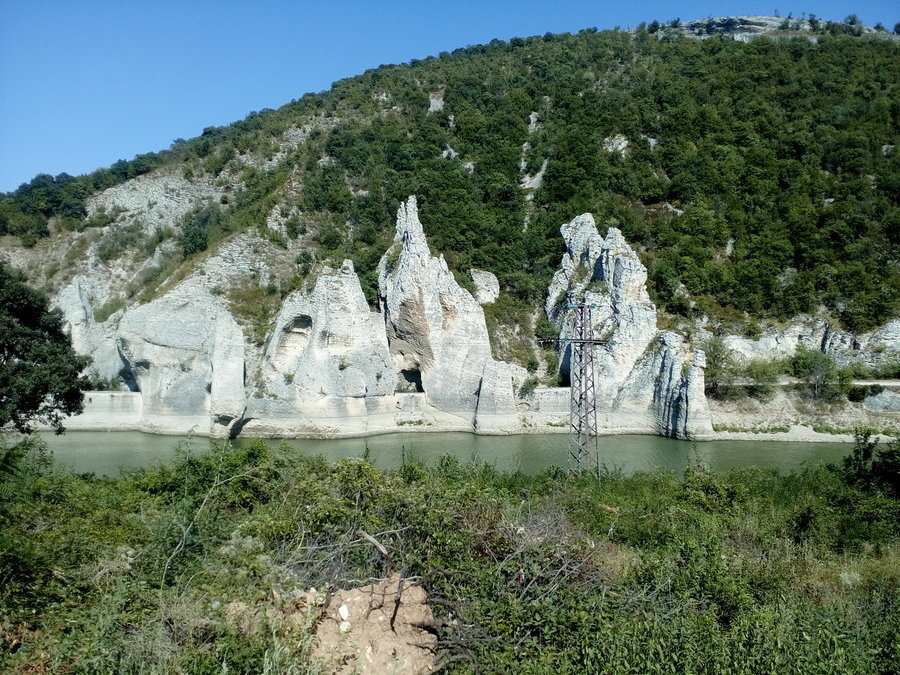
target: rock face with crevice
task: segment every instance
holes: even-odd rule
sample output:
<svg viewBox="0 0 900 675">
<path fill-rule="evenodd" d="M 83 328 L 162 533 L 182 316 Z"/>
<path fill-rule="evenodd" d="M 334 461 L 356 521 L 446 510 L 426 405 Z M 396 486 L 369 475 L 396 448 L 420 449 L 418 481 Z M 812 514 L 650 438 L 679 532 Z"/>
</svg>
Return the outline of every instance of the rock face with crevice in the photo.
<svg viewBox="0 0 900 675">
<path fill-rule="evenodd" d="M 200 434 L 224 435 L 230 432 L 231 425 L 242 417 L 245 405 L 244 380 L 244 336 L 234 317 L 202 293 L 185 294 L 173 293 L 124 313 L 118 325 L 115 338 L 125 376 L 143 396 L 143 429 L 165 433 L 183 433 L 193 427 Z"/>
<path fill-rule="evenodd" d="M 472 270 L 478 299 L 458 284 L 443 257 L 431 255 L 413 196 L 398 209 L 395 240 L 379 264 L 380 313 L 370 310 L 350 260 L 337 269 L 323 267 L 312 285 L 286 297 L 263 347 L 249 341 L 229 311 L 220 289 L 243 267 L 226 259 L 227 243 L 194 274 L 151 303 L 116 312 L 104 322 L 96 322 L 94 307 L 109 295 L 107 286 L 86 276 L 76 278 L 58 297 L 78 351 L 93 355 L 95 373 L 103 377 L 122 376 L 141 401 L 133 406 L 138 428 L 163 433 L 182 433 L 192 428 L 198 434 L 333 437 L 425 428 L 511 434 L 532 427 L 559 427 L 568 416 L 568 391 L 530 386 L 520 399 L 515 395 L 528 377 L 524 368 L 494 358 L 482 306 L 496 297 L 500 284 L 488 271 Z M 656 330 L 656 311 L 646 292 L 646 269 L 615 227 L 600 238 L 592 217 L 586 213 L 561 227 L 567 249 L 549 290 L 546 308 L 563 338 L 572 336 L 574 306 L 583 302 L 591 307 L 593 334 L 607 341 L 595 351 L 598 415 L 601 428 L 621 432 L 646 432 L 696 438 L 712 431 L 703 390 L 704 353 L 692 353 L 676 333 Z M 568 350 L 560 363 L 563 375 L 569 370 Z"/>
<path fill-rule="evenodd" d="M 397 371 L 404 379 L 415 382 L 436 408 L 457 418 L 461 424 L 500 426 L 517 423 L 514 387 L 525 378 L 525 369 L 492 359 L 488 334 L 483 311 L 471 294 L 457 284 L 443 257 L 432 257 L 419 219 L 415 197 L 411 197 L 398 209 L 395 241 L 379 265 L 379 294 L 390 350 Z"/>
<path fill-rule="evenodd" d="M 705 357 L 702 351 L 692 352 L 686 348 L 683 339 L 672 331 L 658 331 L 655 305 L 650 301 L 646 288 L 647 271 L 617 228 L 610 228 L 605 238 L 599 235 L 593 217 L 584 213 L 560 228 L 567 250 L 550 285 L 545 308 L 549 317 L 559 329 L 562 340 L 574 337 L 575 308 L 583 303 L 589 310 L 593 337 L 606 342 L 594 347 L 594 376 L 597 400 L 598 424 L 602 427 L 623 426 L 633 431 L 654 431 L 664 435 L 682 438 L 698 437 L 713 431 L 704 390 Z M 561 373 L 569 375 L 571 348 L 565 344 L 560 364 Z"/>
<path fill-rule="evenodd" d="M 96 377 L 109 380 L 118 377 L 123 364 L 118 353 L 115 342 L 116 329 L 123 312 L 120 310 L 101 323 L 95 320 L 94 307 L 99 305 L 96 298 L 105 291 L 94 280 L 82 275 L 76 275 L 72 281 L 59 292 L 55 304 L 62 310 L 64 319 L 68 325 L 73 347 L 77 353 L 91 355 L 92 361 L 89 367 L 89 372 Z"/>
<path fill-rule="evenodd" d="M 298 291 L 287 297 L 276 321 L 273 335 L 269 342 L 263 369 L 267 382 L 268 391 L 281 400 L 294 403 L 313 402 L 323 397 L 356 398 L 393 395 L 396 382 L 384 327 L 379 314 L 370 310 L 351 262 L 347 259 L 339 270 L 325 267 L 311 292 Z"/>
</svg>

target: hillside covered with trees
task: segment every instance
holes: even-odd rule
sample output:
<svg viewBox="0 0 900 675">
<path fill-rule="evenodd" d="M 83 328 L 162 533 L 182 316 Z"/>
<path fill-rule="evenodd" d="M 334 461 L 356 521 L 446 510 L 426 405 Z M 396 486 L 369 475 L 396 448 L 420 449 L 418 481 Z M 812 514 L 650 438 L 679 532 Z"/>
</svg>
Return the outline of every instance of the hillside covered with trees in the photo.
<svg viewBox="0 0 900 675">
<path fill-rule="evenodd" d="M 891 38 L 823 28 L 820 34 L 778 33 L 744 42 L 732 39 L 727 27 L 700 41 L 653 25 L 632 32 L 584 30 L 578 33 L 497 40 L 401 65 L 382 66 L 276 109 L 262 111 L 230 126 L 205 129 L 200 136 L 81 177 L 42 175 L 0 200 L 0 233 L 18 234 L 31 246 L 55 228 L 72 229 L 104 225 L 103 218 L 88 219 L 84 200 L 97 191 L 151 171 L 175 171 L 190 179 L 215 178 L 232 192 L 196 218 L 181 244 L 187 258 L 237 231 L 266 227 L 266 217 L 279 213 L 285 237 L 308 237 L 312 259 L 351 257 L 371 302 L 375 300 L 376 264 L 389 244 L 397 202 L 416 193 L 431 244 L 460 273 L 477 266 L 497 274 L 507 310 L 532 308 L 541 303 L 561 251 L 558 226 L 581 212 L 594 212 L 601 227 L 615 224 L 636 247 L 649 272 L 651 295 L 668 313 L 690 317 L 704 314 L 740 325 L 758 318 L 784 319 L 802 313 L 825 311 L 851 331 L 866 331 L 896 316 L 900 307 L 900 154 L 896 149 L 900 120 L 900 44 Z M 285 144 L 286 137 L 303 129 L 303 143 Z"/>
</svg>

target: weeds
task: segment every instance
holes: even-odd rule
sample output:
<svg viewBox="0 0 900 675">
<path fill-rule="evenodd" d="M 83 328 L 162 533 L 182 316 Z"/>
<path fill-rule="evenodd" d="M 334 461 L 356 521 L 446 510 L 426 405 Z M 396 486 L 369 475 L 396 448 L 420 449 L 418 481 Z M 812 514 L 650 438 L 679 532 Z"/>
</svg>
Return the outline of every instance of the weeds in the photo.
<svg viewBox="0 0 900 675">
<path fill-rule="evenodd" d="M 841 470 L 818 466 L 787 475 L 752 467 L 722 474 L 694 465 L 681 475 L 661 470 L 631 475 L 604 470 L 599 479 L 552 470 L 533 476 L 500 472 L 486 464 L 442 457 L 431 467 L 406 458 L 398 470 L 381 471 L 362 459 L 329 463 L 255 440 L 239 445 L 214 442 L 206 452 L 180 452 L 175 463 L 110 479 L 53 472 L 36 446 L 4 454 L 0 516 L 0 668 L 12 672 L 309 672 L 315 622 L 326 590 L 364 585 L 395 570 L 426 588 L 439 640 L 439 661 L 448 672 L 811 672 L 825 663 L 835 672 L 889 672 L 898 659 L 898 639 L 900 504 L 874 476 L 893 470 L 895 456 L 872 450 L 861 449 Z"/>
</svg>

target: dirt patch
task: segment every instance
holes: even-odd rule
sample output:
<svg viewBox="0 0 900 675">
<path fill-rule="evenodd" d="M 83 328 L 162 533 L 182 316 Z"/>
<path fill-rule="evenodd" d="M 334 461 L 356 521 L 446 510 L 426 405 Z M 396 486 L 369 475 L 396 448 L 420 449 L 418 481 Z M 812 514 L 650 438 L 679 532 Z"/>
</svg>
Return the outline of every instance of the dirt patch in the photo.
<svg viewBox="0 0 900 675">
<path fill-rule="evenodd" d="M 357 589 L 338 591 L 329 600 L 317 629 L 318 644 L 312 657 L 328 665 L 328 673 L 416 674 L 433 672 L 436 662 L 437 637 L 424 628 L 433 625 L 433 615 L 426 601 L 425 590 L 396 574 L 379 583 Z"/>
</svg>

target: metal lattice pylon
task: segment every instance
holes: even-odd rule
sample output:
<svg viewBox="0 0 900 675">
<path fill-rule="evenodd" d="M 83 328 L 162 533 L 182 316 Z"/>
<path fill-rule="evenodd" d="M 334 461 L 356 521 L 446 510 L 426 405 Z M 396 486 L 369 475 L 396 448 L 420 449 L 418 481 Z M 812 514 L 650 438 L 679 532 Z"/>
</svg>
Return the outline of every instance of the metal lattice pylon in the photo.
<svg viewBox="0 0 900 675">
<path fill-rule="evenodd" d="M 570 371 L 570 419 L 569 438 L 570 470 L 579 471 L 596 468 L 597 456 L 596 440 L 597 432 L 596 401 L 594 375 L 594 347 L 599 341 L 593 339 L 590 306 L 580 305 L 575 308 L 573 336 L 571 340 Z"/>
<path fill-rule="evenodd" d="M 594 346 L 606 343 L 602 340 L 594 339 L 590 306 L 583 304 L 575 305 L 573 337 L 540 341 L 546 343 L 554 343 L 562 349 L 567 342 L 571 345 L 570 364 L 570 414 L 569 437 L 569 469 L 573 472 L 580 472 L 588 469 L 594 472 L 598 467 L 596 397 L 594 377 Z"/>
</svg>

